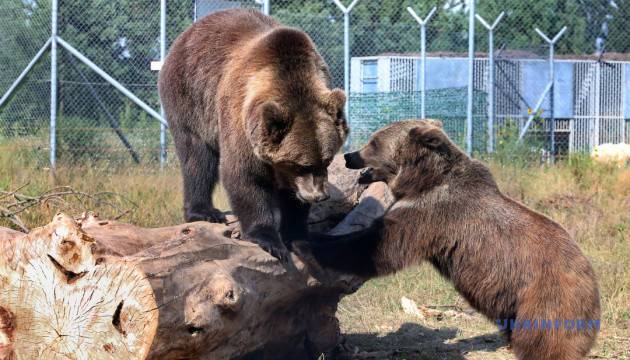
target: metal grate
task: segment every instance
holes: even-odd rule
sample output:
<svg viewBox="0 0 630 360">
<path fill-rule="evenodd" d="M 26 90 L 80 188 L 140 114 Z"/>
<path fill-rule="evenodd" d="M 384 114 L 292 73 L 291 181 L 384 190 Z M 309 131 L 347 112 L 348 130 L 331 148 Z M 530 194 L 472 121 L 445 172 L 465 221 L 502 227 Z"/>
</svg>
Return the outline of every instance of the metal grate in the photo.
<svg viewBox="0 0 630 360">
<path fill-rule="evenodd" d="M 575 82 L 574 87 L 574 120 L 571 128 L 570 151 L 592 151 L 595 146 L 605 143 L 617 143 L 624 142 L 625 136 L 624 101 L 625 97 L 624 76 L 624 67 L 622 63 L 596 62 L 579 62 L 574 65 Z"/>
<path fill-rule="evenodd" d="M 623 65 L 618 63 L 600 63 L 601 72 L 600 91 L 600 109 L 599 144 L 606 143 L 620 143 L 624 141 L 625 126 L 624 111 L 624 93 L 626 90 L 623 85 Z"/>
<path fill-rule="evenodd" d="M 522 76 L 521 63 L 517 61 L 501 60 L 495 61 L 495 89 L 496 93 L 495 106 L 496 120 L 499 125 L 504 124 L 506 120 L 518 119 L 523 117 L 521 96 L 522 92 Z"/>
<path fill-rule="evenodd" d="M 406 92 L 417 91 L 417 85 L 414 80 L 417 78 L 418 74 L 417 59 L 410 57 L 400 57 L 398 58 L 391 58 L 390 63 L 390 91 L 395 92 L 402 91 Z"/>
</svg>

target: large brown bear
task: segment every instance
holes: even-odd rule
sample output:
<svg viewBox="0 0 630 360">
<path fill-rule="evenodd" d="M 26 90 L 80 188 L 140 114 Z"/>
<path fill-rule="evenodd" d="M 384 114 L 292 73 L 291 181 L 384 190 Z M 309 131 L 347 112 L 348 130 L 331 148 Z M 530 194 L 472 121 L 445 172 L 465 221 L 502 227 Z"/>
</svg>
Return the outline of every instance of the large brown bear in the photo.
<svg viewBox="0 0 630 360">
<path fill-rule="evenodd" d="M 361 182 L 386 181 L 397 200 L 385 215 L 364 231 L 342 235 L 313 235 L 310 243 L 301 242 L 296 246 L 306 254 L 310 252 L 321 266 L 369 278 L 389 274 L 425 260 L 433 264 L 438 271 L 453 282 L 457 290 L 475 308 L 497 323 L 506 333 L 518 358 L 530 360 L 568 360 L 583 359 L 594 343 L 599 326 L 600 308 L 597 282 L 589 262 L 569 235 L 559 224 L 502 194 L 486 166 L 470 158 L 455 145 L 434 121 L 404 121 L 387 126 L 375 133 L 363 149 L 346 155 L 346 166 L 352 168 L 366 168 L 361 177 Z"/>
<path fill-rule="evenodd" d="M 244 237 L 257 243 L 276 257 L 286 259 L 289 253 L 282 241 L 306 236 L 306 220 L 310 203 L 327 199 L 327 167 L 346 139 L 348 131 L 343 112 L 346 97 L 342 90 L 329 90 L 329 74 L 325 63 L 311 40 L 304 32 L 283 26 L 257 11 L 239 9 L 214 13 L 197 22 L 176 39 L 160 72 L 159 92 L 180 161 L 184 184 L 184 209 L 186 221 L 222 221 L 222 215 L 212 204 L 211 196 L 220 172 L 232 209 L 239 219 Z"/>
</svg>

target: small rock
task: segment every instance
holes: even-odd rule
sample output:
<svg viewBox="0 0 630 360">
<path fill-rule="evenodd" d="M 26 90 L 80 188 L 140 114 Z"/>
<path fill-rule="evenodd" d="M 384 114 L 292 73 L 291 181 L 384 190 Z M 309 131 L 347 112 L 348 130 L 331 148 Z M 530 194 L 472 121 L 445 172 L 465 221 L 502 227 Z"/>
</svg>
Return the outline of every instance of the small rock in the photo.
<svg viewBox="0 0 630 360">
<path fill-rule="evenodd" d="M 401 305 L 405 313 L 415 316 L 419 318 L 424 319 L 425 317 L 422 313 L 418 308 L 418 307 L 414 301 L 408 298 L 402 296 L 401 301 Z"/>
</svg>

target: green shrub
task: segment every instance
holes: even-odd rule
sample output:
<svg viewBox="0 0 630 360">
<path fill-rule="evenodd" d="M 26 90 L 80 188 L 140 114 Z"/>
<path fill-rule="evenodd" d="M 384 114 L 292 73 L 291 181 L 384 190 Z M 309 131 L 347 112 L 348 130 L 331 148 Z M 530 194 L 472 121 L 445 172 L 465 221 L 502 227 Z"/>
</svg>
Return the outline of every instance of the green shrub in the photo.
<svg viewBox="0 0 630 360">
<path fill-rule="evenodd" d="M 530 166 L 541 162 L 541 151 L 543 148 L 543 142 L 531 137 L 525 137 L 523 141 L 519 141 L 519 125 L 518 121 L 511 119 L 507 119 L 503 125 L 499 126 L 496 133 L 495 146 L 495 153 L 487 155 L 500 164 L 520 165 L 522 167 Z"/>
</svg>

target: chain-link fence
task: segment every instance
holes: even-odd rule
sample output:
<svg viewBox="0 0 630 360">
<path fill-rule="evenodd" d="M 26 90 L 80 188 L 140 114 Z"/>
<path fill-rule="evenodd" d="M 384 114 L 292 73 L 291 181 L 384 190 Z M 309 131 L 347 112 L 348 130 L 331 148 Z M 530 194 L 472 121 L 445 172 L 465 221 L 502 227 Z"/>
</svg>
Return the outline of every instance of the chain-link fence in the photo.
<svg viewBox="0 0 630 360">
<path fill-rule="evenodd" d="M 471 0 L 357 0 L 233 0 L 92 0 L 0 0 L 0 150 L 16 152 L 42 166 L 49 164 L 52 156 L 62 163 L 103 162 L 114 165 L 159 164 L 163 150 L 168 161 L 176 161 L 169 138 L 162 144 L 155 70 L 150 66 L 161 59 L 161 38 L 167 46 L 198 17 L 227 8 L 248 7 L 264 9 L 282 23 L 302 29 L 312 37 L 329 66 L 335 87 L 346 87 L 349 94 L 348 117 L 352 132 L 350 146 L 359 147 L 374 130 L 390 122 L 424 115 L 443 120 L 448 133 L 462 146 L 476 152 L 515 151 L 520 138 L 527 148 L 547 157 L 592 149 L 599 144 L 629 142 L 630 93 L 630 2 L 606 0 L 479 0 L 474 12 L 487 22 L 475 18 L 475 60 L 468 58 Z M 555 62 L 549 63 L 549 44 L 536 28 L 550 40 L 566 25 L 567 30 L 555 42 Z M 421 20 L 426 20 L 426 61 L 421 54 Z M 161 5 L 166 5 L 165 35 L 161 36 Z M 493 25 L 494 54 L 489 51 L 489 29 Z M 51 62 L 51 48 L 56 46 L 56 61 Z M 56 97 L 56 111 L 51 111 L 51 97 Z M 346 59 L 344 32 L 348 35 Z M 503 11 L 504 17 L 492 24 Z M 418 20 L 406 8 L 411 7 Z M 425 19 L 434 7 L 434 15 Z"/>
</svg>

